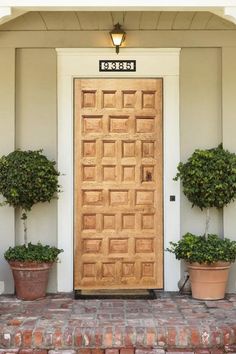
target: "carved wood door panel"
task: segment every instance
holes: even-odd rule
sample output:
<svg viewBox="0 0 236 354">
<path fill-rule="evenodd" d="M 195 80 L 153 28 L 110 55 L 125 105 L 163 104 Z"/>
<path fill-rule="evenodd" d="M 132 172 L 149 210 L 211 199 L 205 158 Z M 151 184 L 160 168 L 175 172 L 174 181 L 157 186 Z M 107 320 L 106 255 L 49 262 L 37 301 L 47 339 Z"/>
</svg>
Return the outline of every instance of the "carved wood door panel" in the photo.
<svg viewBox="0 0 236 354">
<path fill-rule="evenodd" d="M 162 179 L 162 79 L 74 79 L 75 119 L 75 233 L 74 274 L 74 289 L 146 289 L 163 287 L 163 240 Z"/>
</svg>

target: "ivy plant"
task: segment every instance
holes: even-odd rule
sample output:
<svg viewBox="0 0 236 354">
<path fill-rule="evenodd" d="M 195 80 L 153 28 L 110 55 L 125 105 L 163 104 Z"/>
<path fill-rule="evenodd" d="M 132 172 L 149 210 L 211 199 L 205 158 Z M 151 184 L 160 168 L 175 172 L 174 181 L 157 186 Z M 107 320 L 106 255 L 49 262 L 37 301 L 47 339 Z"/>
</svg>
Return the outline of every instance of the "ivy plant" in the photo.
<svg viewBox="0 0 236 354">
<path fill-rule="evenodd" d="M 228 204 L 236 198 L 236 155 L 223 148 L 222 143 L 218 147 L 210 149 L 204 150 L 197 149 L 189 158 L 186 163 L 180 162 L 178 166 L 178 173 L 174 179 L 176 180 L 180 179 L 183 187 L 183 192 L 193 206 L 198 206 L 201 210 L 206 209 L 207 214 L 206 221 L 205 236 L 207 239 L 210 219 L 210 207 L 222 208 Z"/>
<path fill-rule="evenodd" d="M 3 196 L 7 204 L 14 207 L 20 207 L 25 211 L 30 211 L 33 205 L 39 202 L 43 202 L 50 201 L 58 190 L 58 173 L 55 168 L 55 161 L 48 160 L 46 156 L 43 155 L 41 150 L 35 151 L 25 151 L 17 150 L 6 156 L 2 156 L 0 160 L 0 192 Z"/>
<path fill-rule="evenodd" d="M 186 233 L 178 242 L 170 242 L 170 246 L 166 250 L 175 254 L 177 260 L 181 260 L 182 259 L 190 263 L 194 262 L 203 263 L 212 263 L 220 261 L 230 262 L 234 262 L 236 258 L 236 241 L 232 241 L 226 238 L 222 239 L 217 236 L 213 234 L 209 234 L 207 240 L 205 236 L 197 236 L 190 233 Z"/>
<path fill-rule="evenodd" d="M 183 186 L 183 192 L 192 204 L 192 205 L 200 208 L 200 209 L 213 207 L 220 208 L 225 206 L 235 199 L 236 195 L 236 155 L 224 149 L 221 144 L 218 147 L 207 150 L 195 150 L 191 157 L 187 161 L 186 163 L 179 163 L 178 168 L 178 172 L 175 178 L 176 181 L 179 177 Z"/>
<path fill-rule="evenodd" d="M 41 202 L 50 202 L 60 190 L 58 183 L 59 172 L 55 169 L 55 161 L 50 161 L 42 152 L 42 150 L 30 151 L 32 150 L 26 151 L 16 150 L 9 154 L 0 158 L 0 193 L 4 198 L 4 202 L 1 204 L 7 204 L 15 208 L 21 208 L 21 219 L 23 220 L 24 228 L 24 242 L 26 248 L 30 249 L 30 253 L 33 253 L 32 246 L 28 247 L 27 228 L 27 223 L 26 223 L 28 214 L 34 205 Z M 40 246 L 37 250 L 40 251 Z M 12 250 L 8 252 L 13 252 Z"/>
<path fill-rule="evenodd" d="M 52 263 L 58 260 L 58 255 L 63 251 L 60 249 L 47 245 L 43 245 L 40 243 L 36 244 L 36 245 L 29 243 L 28 246 L 24 245 L 20 245 L 13 247 L 9 247 L 9 249 L 5 252 L 4 256 L 6 260 L 10 262 L 10 261 L 29 262 L 41 262 Z"/>
</svg>

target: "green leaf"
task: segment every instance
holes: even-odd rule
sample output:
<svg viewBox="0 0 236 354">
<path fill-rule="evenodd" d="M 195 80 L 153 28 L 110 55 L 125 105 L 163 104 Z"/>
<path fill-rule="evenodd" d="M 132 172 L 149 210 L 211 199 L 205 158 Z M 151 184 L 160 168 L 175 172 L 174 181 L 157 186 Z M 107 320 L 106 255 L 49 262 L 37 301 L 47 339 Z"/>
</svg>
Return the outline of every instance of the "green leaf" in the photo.
<svg viewBox="0 0 236 354">
<path fill-rule="evenodd" d="M 9 247 L 9 249 L 5 252 L 4 256 L 7 261 L 18 261 L 27 262 L 25 261 L 34 262 L 50 262 L 48 263 L 54 262 L 58 260 L 58 255 L 64 251 L 53 246 L 46 245 L 42 245 L 41 243 L 36 244 L 36 245 L 29 243 L 27 248 L 25 245 L 21 245 L 13 247 Z"/>
<path fill-rule="evenodd" d="M 166 250 L 174 254 L 177 260 L 182 259 L 190 263 L 194 262 L 203 263 L 213 263 L 219 261 L 234 262 L 236 258 L 236 241 L 232 241 L 227 238 L 221 239 L 216 235 L 212 234 L 208 235 L 207 239 L 203 236 L 199 236 L 187 233 L 177 242 L 170 242 L 170 246 Z"/>
<path fill-rule="evenodd" d="M 32 151 L 25 151 L 17 150 L 5 156 L 0 157 L 0 192 L 3 196 L 7 204 L 14 207 L 20 207 L 26 211 L 30 211 L 33 205 L 40 202 L 50 202 L 50 201 L 60 189 L 58 182 L 58 178 L 59 174 L 55 168 L 55 161 L 48 160 L 46 156 L 42 154 L 42 150 Z"/>
<path fill-rule="evenodd" d="M 221 208 L 228 204 L 236 198 L 236 155 L 224 149 L 223 148 L 221 143 L 218 147 L 206 150 L 195 150 L 186 163 L 179 162 L 178 171 L 174 179 L 175 180 L 181 179 L 183 187 L 183 192 L 193 206 L 199 207 L 200 209 L 212 207 Z"/>
</svg>

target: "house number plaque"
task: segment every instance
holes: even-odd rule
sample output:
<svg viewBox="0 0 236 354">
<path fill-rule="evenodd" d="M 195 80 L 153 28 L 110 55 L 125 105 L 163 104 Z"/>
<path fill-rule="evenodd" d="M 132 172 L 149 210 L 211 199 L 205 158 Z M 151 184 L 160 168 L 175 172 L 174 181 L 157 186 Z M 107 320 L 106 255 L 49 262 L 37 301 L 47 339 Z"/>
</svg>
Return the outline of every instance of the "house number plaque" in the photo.
<svg viewBox="0 0 236 354">
<path fill-rule="evenodd" d="M 136 70 L 136 60 L 99 60 L 99 71 L 102 72 L 135 72 Z"/>
</svg>

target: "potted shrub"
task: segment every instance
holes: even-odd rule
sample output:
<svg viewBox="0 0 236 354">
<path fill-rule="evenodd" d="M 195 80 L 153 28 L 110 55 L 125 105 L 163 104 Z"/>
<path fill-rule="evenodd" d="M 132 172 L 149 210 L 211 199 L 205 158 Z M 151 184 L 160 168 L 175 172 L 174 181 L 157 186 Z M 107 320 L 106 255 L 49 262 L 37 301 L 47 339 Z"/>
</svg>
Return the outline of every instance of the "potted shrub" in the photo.
<svg viewBox="0 0 236 354">
<path fill-rule="evenodd" d="M 211 207 L 222 208 L 235 199 L 236 195 L 236 155 L 224 149 L 220 144 L 218 147 L 207 150 L 195 150 L 186 163 L 179 163 L 178 170 L 175 180 L 180 179 L 183 187 L 183 192 L 192 205 L 206 210 L 206 222 L 204 235 L 199 236 L 188 233 L 177 243 L 171 242 L 170 246 L 167 250 L 175 254 L 176 258 L 185 260 L 187 264 L 189 272 L 192 289 L 192 296 L 197 299 L 212 300 L 220 299 L 224 297 L 230 264 L 235 261 L 236 255 L 236 241 L 232 241 L 226 238 L 222 238 L 216 235 L 209 234 L 210 212 Z"/>
<path fill-rule="evenodd" d="M 58 177 L 59 174 L 55 168 L 55 162 L 49 160 L 42 154 L 42 150 L 34 151 L 25 151 L 17 150 L 5 156 L 0 157 L 0 193 L 5 199 L 2 204 L 7 204 L 16 208 L 20 208 L 24 231 L 24 244 L 9 248 L 4 255 L 12 270 L 15 283 L 16 294 L 19 299 L 26 300 L 33 300 L 44 297 L 46 293 L 48 278 L 48 274 L 52 264 L 56 261 L 61 250 L 52 246 L 39 244 L 33 244 L 28 241 L 27 228 L 27 222 L 28 214 L 35 204 L 41 202 L 50 202 L 57 192 L 59 192 Z"/>
</svg>

